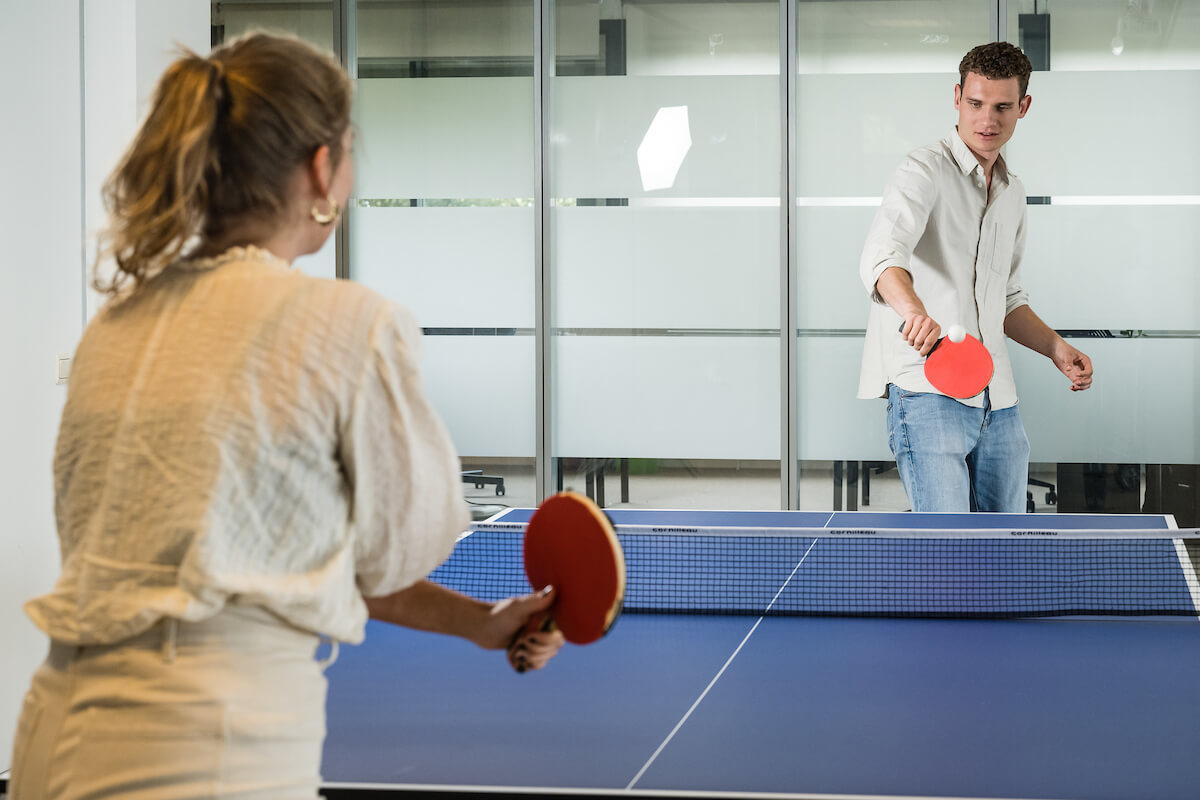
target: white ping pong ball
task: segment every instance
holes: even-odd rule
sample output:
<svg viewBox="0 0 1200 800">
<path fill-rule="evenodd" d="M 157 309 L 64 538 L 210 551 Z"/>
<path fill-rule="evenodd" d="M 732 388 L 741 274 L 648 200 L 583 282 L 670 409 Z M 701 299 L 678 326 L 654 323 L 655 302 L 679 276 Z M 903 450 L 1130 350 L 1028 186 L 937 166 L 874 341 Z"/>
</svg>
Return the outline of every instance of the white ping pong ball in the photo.
<svg viewBox="0 0 1200 800">
<path fill-rule="evenodd" d="M 956 325 L 952 325 L 948 330 L 947 336 L 952 343 L 961 343 L 966 337 L 966 331 L 962 326 Z"/>
</svg>

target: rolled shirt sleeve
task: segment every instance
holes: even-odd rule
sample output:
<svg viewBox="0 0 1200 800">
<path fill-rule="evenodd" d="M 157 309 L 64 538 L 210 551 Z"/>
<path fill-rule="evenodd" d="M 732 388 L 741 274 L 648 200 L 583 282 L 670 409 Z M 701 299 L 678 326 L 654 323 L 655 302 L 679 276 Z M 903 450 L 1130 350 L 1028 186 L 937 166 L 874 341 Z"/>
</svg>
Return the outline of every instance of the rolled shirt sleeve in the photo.
<svg viewBox="0 0 1200 800">
<path fill-rule="evenodd" d="M 866 240 L 860 261 L 860 276 L 873 302 L 880 304 L 886 303 L 876 289 L 877 280 L 891 266 L 909 270 L 914 250 L 925 232 L 937 195 L 937 188 L 928 166 L 919 160 L 910 157 L 895 171 L 885 190 L 881 205 L 874 218 Z"/>
<path fill-rule="evenodd" d="M 1029 294 L 1021 287 L 1020 271 L 1026 243 L 1026 239 L 1028 216 L 1027 207 L 1023 207 L 1015 238 L 1008 280 L 1006 288 L 1006 298 L 1005 317 L 1018 307 L 1029 304 Z"/>
</svg>

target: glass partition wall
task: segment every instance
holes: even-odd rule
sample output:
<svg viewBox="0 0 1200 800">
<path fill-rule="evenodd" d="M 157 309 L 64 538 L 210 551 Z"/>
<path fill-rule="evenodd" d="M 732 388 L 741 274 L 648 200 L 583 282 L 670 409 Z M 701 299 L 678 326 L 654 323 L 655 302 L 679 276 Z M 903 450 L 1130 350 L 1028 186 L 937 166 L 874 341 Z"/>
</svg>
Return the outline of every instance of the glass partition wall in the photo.
<svg viewBox="0 0 1200 800">
<path fill-rule="evenodd" d="M 1037 475 L 1055 486 L 1061 510 L 1136 511 L 1166 509 L 1183 525 L 1200 525 L 1200 432 L 1196 412 L 1200 380 L 1200 164 L 1194 132 L 1200 120 L 1200 3 L 1181 0 L 1154 2 L 1021 1 L 1007 3 L 1005 38 L 1026 48 L 1035 64 L 1031 110 L 1009 148 L 1011 160 L 1020 164 L 1030 200 L 1025 282 L 1046 319 L 1096 362 L 1096 386 L 1080 396 L 1068 396 L 1057 373 L 1027 351 L 1014 360 Z"/>
<path fill-rule="evenodd" d="M 557 51 L 550 80 L 549 141 L 552 416 L 552 452 L 560 467 L 555 486 L 604 491 L 604 500 L 654 507 L 777 507 L 780 501 L 780 96 L 779 7 L 777 2 L 664 3 L 626 0 L 612 3 L 557 3 L 554 7 L 558 43 L 566 26 L 580 24 L 567 10 L 588 8 L 586 53 Z M 594 74 L 580 74 L 578 56 L 598 59 Z"/>
<path fill-rule="evenodd" d="M 1200 243 L 1200 167 L 1191 144 L 1200 78 L 1200 3 L 1189 0 L 461 0 L 336 0 L 329 2 L 214 3 L 214 38 L 256 26 L 289 30 L 339 52 L 357 78 L 358 183 L 339 243 L 304 269 L 362 281 L 412 308 L 425 332 L 424 379 L 463 457 L 465 493 L 483 515 L 500 505 L 530 505 L 558 487 L 585 491 L 611 506 L 705 507 L 908 508 L 888 452 L 883 402 L 854 399 L 868 302 L 856 271 L 863 239 L 888 177 L 907 151 L 945 136 L 957 118 L 952 103 L 958 60 L 974 44 L 1003 38 L 1021 45 L 1034 61 L 1033 104 L 1005 155 L 1028 189 L 1030 229 L 1023 278 L 1037 312 L 1093 358 L 1095 388 L 1075 395 L 1046 359 L 1010 344 L 1034 459 L 1029 496 L 1037 510 L 1165 510 L 1197 525 L 1200 441 L 1194 409 L 1200 386 L 1200 285 L 1195 254 Z"/>
<path fill-rule="evenodd" d="M 886 183 L 907 152 L 945 137 L 957 121 L 952 99 L 959 61 L 970 47 L 992 40 L 989 15 L 995 4 L 986 0 L 877 0 L 873 2 L 819 1 L 796 4 L 795 45 L 794 237 L 796 331 L 798 505 L 804 508 L 903 510 L 909 508 L 892 461 L 886 429 L 886 400 L 856 400 L 869 300 L 857 270 L 866 232 L 877 210 Z"/>
<path fill-rule="evenodd" d="M 422 366 L 426 389 L 449 429 L 463 461 L 464 489 L 481 516 L 501 505 L 534 503 L 535 400 L 534 15 L 531 0 L 492 0 L 488 2 L 416 2 L 399 0 L 357 4 L 357 194 L 349 219 L 351 238 L 349 274 L 410 308 L 425 332 Z"/>
</svg>

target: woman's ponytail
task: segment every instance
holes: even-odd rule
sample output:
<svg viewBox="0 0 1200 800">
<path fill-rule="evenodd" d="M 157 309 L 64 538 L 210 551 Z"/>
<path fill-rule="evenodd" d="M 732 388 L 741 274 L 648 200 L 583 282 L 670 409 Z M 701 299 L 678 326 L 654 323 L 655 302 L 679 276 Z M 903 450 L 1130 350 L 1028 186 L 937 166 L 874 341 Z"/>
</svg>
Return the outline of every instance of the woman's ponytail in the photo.
<svg viewBox="0 0 1200 800">
<path fill-rule="evenodd" d="M 97 276 L 96 289 L 115 294 L 132 279 L 134 289 L 179 256 L 191 238 L 201 230 L 207 211 L 212 181 L 219 177 L 218 126 L 228 107 L 228 94 L 223 65 L 191 53 L 172 64 L 157 86 L 149 114 L 121 162 L 102 189 L 110 223 L 102 241 L 102 251 L 113 257 L 117 270 L 107 282 Z"/>
<path fill-rule="evenodd" d="M 96 276 L 96 289 L 112 294 L 121 293 L 131 280 L 133 290 L 182 257 L 200 240 L 219 241 L 231 228 L 247 221 L 278 223 L 289 206 L 292 175 L 322 146 L 329 146 L 335 164 L 343 155 L 342 138 L 350 122 L 351 82 L 335 59 L 297 38 L 252 32 L 220 47 L 206 59 L 189 52 L 169 67 L 156 88 L 150 112 L 115 172 L 104 185 L 104 199 L 111 219 L 101 239 L 101 258 L 110 254 L 117 267 L 110 280 Z"/>
</svg>

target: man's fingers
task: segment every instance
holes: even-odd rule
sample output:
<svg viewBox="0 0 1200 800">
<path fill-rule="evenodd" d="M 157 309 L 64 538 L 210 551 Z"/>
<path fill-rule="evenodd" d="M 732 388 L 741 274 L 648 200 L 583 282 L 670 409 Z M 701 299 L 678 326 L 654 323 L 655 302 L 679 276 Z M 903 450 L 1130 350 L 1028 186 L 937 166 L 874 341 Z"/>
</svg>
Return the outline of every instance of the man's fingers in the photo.
<svg viewBox="0 0 1200 800">
<path fill-rule="evenodd" d="M 906 321 L 903 335 L 908 344 L 918 351 L 923 356 L 928 354 L 940 337 L 941 328 L 932 318 L 918 315 Z"/>
</svg>

